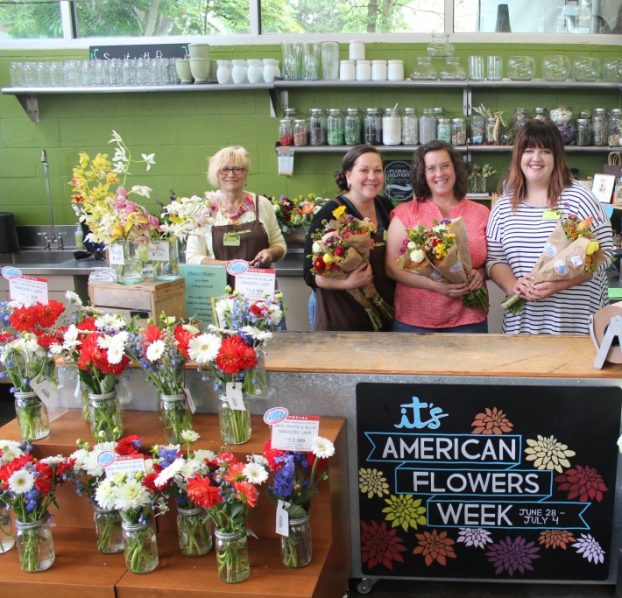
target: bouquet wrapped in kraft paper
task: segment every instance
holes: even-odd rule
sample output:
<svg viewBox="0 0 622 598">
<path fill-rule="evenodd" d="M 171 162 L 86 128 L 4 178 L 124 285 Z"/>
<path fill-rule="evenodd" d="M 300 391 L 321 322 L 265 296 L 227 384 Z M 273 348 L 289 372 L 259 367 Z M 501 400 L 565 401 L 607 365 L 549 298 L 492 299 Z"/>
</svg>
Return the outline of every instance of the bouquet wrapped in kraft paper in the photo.
<svg viewBox="0 0 622 598">
<path fill-rule="evenodd" d="M 602 250 L 598 241 L 591 230 L 591 218 L 580 219 L 577 215 L 569 215 L 560 219 L 546 241 L 542 253 L 536 262 L 529 276 L 536 282 L 555 282 L 572 279 L 584 273 L 593 273 L 609 259 Z M 504 299 L 501 305 L 503 309 L 513 314 L 519 314 L 527 301 L 517 295 L 513 295 Z"/>
<path fill-rule="evenodd" d="M 411 229 L 406 229 L 407 236 L 401 254 L 396 261 L 397 265 L 401 268 L 419 275 L 438 280 L 444 279 L 452 283 L 467 283 L 472 269 L 472 264 L 467 242 L 468 238 L 465 224 L 462 217 L 452 219 L 443 219 L 428 229 L 421 225 Z M 485 310 L 489 305 L 487 289 L 481 288 L 469 292 L 461 297 L 462 302 L 468 307 Z"/>
<path fill-rule="evenodd" d="M 370 252 L 374 245 L 374 239 L 372 235 L 375 230 L 375 225 L 367 219 L 361 220 L 345 212 L 345 206 L 341 206 L 333 210 L 333 219 L 324 223 L 324 228 L 315 230 L 312 248 L 312 274 L 340 279 L 344 279 L 352 272 L 365 263 L 369 262 Z M 347 290 L 351 295 L 365 310 L 375 331 L 381 330 L 384 320 L 389 321 L 393 319 L 393 309 L 381 296 L 373 283 L 365 287 Z"/>
</svg>

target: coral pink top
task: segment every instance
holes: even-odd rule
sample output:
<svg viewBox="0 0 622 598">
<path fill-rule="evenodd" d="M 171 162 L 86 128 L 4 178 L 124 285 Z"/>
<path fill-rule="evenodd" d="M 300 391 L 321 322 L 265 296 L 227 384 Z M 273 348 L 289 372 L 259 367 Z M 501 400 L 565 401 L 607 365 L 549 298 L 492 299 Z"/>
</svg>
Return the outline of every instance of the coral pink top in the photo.
<svg viewBox="0 0 622 598">
<path fill-rule="evenodd" d="M 409 287 L 397 282 L 394 303 L 396 320 L 412 326 L 428 328 L 445 328 L 477 323 L 484 321 L 487 316 L 487 312 L 464 306 L 460 298 L 452 298 L 430 290 Z M 468 234 L 468 245 L 473 268 L 480 268 L 484 266 L 487 258 L 486 229 L 489 213 L 487 207 L 464 198 L 450 210 L 449 218 L 462 217 Z M 418 225 L 429 227 L 444 217 L 439 208 L 430 200 L 419 201 L 413 200 L 397 206 L 392 213 L 392 218 L 398 218 L 406 228 L 412 228 Z"/>
</svg>

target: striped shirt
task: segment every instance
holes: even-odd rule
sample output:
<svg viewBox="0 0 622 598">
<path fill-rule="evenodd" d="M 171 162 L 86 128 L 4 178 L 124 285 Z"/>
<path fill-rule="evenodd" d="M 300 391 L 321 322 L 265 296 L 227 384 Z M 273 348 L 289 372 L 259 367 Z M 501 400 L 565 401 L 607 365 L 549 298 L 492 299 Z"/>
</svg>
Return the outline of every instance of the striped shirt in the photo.
<svg viewBox="0 0 622 598">
<path fill-rule="evenodd" d="M 554 294 L 542 300 L 527 302 L 521 313 L 513 315 L 508 312 L 504 314 L 503 331 L 512 334 L 526 333 L 531 334 L 589 334 L 591 315 L 608 303 L 608 283 L 606 273 L 607 263 L 595 272 L 590 280 Z M 493 206 L 487 230 L 488 253 L 487 268 L 488 274 L 493 265 L 501 263 L 508 264 L 517 278 L 527 276 L 542 253 L 546 241 L 559 220 L 546 218 L 544 213 L 550 208 L 536 207 L 521 203 L 514 213 L 511 208 L 509 195 L 504 195 Z M 613 246 L 611 225 L 598 201 L 590 192 L 574 180 L 562 193 L 558 205 L 563 215 L 575 214 L 582 219 L 592 216 L 593 220 L 591 228 L 605 253 L 611 256 Z"/>
</svg>

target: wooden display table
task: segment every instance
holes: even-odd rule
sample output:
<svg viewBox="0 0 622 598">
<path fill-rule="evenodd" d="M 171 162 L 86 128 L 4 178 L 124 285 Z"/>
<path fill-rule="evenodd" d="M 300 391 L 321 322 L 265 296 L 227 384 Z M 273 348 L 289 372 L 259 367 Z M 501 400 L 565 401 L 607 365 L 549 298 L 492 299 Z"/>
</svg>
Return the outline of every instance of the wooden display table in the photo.
<svg viewBox="0 0 622 598">
<path fill-rule="evenodd" d="M 340 598 L 347 587 L 350 574 L 350 559 L 346 438 L 345 419 L 321 418 L 320 433 L 335 443 L 336 455 L 328 461 L 329 480 L 321 483 L 319 494 L 312 501 L 311 518 L 313 542 L 313 559 L 308 567 L 290 570 L 281 564 L 279 538 L 275 532 L 275 505 L 270 501 L 264 485 L 257 508 L 250 510 L 248 525 L 258 538 L 248 537 L 252 576 L 240 584 L 225 584 L 219 580 L 213 551 L 205 557 L 195 559 L 183 557 L 179 551 L 176 534 L 176 513 L 174 509 L 156 520 L 160 565 L 155 571 L 144 575 L 135 575 L 126 571 L 122 555 L 102 555 L 96 551 L 92 509 L 85 497 L 78 497 L 71 486 L 61 487 L 58 493 L 60 509 L 51 511 L 57 526 L 53 530 L 57 562 L 47 571 L 29 575 L 20 571 L 15 548 L 0 556 L 0 577 L 3 583 L 2 598 L 31 596 L 44 591 L 47 598 L 94 597 L 107 596 L 130 597 L 176 596 L 186 592 L 201 598 L 232 596 L 258 597 L 275 596 L 287 598 Z M 88 428 L 79 409 L 72 409 L 52 423 L 50 437 L 34 443 L 34 456 L 41 457 L 59 454 L 68 455 L 75 451 L 77 438 L 91 438 Z M 249 443 L 237 446 L 221 445 L 217 417 L 212 415 L 194 415 L 194 428 L 202 436 L 194 447 L 216 451 L 229 450 L 240 456 L 252 453 L 262 453 L 270 431 L 259 416 L 253 416 L 253 437 Z M 123 412 L 125 434 L 140 433 L 147 447 L 163 441 L 157 412 Z M 0 428 L 0 438 L 19 439 L 17 424 L 15 420 Z"/>
</svg>

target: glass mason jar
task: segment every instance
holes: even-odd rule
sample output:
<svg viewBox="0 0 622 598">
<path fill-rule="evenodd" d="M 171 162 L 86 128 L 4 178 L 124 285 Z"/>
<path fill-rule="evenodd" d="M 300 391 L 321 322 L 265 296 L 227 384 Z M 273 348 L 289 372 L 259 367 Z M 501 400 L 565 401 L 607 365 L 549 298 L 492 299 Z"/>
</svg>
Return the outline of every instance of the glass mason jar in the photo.
<svg viewBox="0 0 622 598">
<path fill-rule="evenodd" d="M 15 538 L 13 534 L 9 511 L 6 506 L 0 504 L 0 554 L 9 551 L 15 544 Z"/>
<path fill-rule="evenodd" d="M 345 140 L 344 137 L 344 121 L 342 111 L 338 108 L 330 108 L 327 119 L 327 143 L 332 146 L 343 145 Z"/>
<path fill-rule="evenodd" d="M 310 108 L 309 125 L 309 144 L 313 146 L 326 145 L 326 119 L 323 110 L 319 108 Z"/>
<path fill-rule="evenodd" d="M 136 244 L 125 239 L 121 239 L 117 241 L 114 241 L 108 249 L 109 264 L 117 274 L 117 282 L 121 284 L 136 284 L 144 280 L 142 263 L 139 253 L 139 248 Z"/>
<path fill-rule="evenodd" d="M 589 119 L 583 118 L 578 118 L 576 121 L 576 146 L 587 146 L 591 145 L 592 139 L 592 133 Z"/>
<path fill-rule="evenodd" d="M 543 107 L 535 107 L 534 109 L 534 113 L 533 117 L 534 119 L 543 120 L 547 119 L 547 109 Z"/>
<path fill-rule="evenodd" d="M 248 554 L 247 536 L 245 531 L 227 533 L 217 530 L 215 532 L 215 548 L 218 571 L 219 578 L 224 582 L 229 583 L 238 583 L 248 578 L 250 574 L 250 562 Z"/>
<path fill-rule="evenodd" d="M 608 142 L 607 124 L 607 116 L 605 108 L 594 108 L 592 119 L 592 128 L 593 144 L 596 146 L 606 146 Z"/>
<path fill-rule="evenodd" d="M 619 146 L 621 145 L 622 126 L 622 110 L 615 108 L 610 110 L 610 115 L 608 123 L 608 145 L 612 147 Z"/>
<path fill-rule="evenodd" d="M 424 106 L 422 115 L 419 118 L 419 141 L 422 145 L 430 142 L 436 139 L 436 118 L 433 112 L 433 108 L 425 108 Z"/>
<path fill-rule="evenodd" d="M 89 393 L 89 421 L 93 437 L 97 442 L 114 441 L 118 440 L 123 434 L 123 423 L 121 413 L 120 404 L 115 391 L 104 394 L 97 394 Z"/>
<path fill-rule="evenodd" d="M 18 520 L 15 521 L 16 533 L 16 543 L 21 571 L 32 573 L 47 570 L 52 566 L 55 560 L 55 554 L 52 533 L 50 525 L 47 518 L 32 522 L 22 522 Z"/>
<path fill-rule="evenodd" d="M 451 123 L 449 118 L 442 117 L 437 119 L 436 139 L 447 143 L 451 143 Z"/>
<path fill-rule="evenodd" d="M 295 568 L 304 567 L 310 563 L 312 556 L 312 543 L 311 530 L 309 516 L 300 518 L 290 519 L 288 528 L 289 536 L 281 536 L 281 561 L 284 566 Z"/>
<path fill-rule="evenodd" d="M 206 555 L 212 549 L 212 536 L 209 518 L 205 510 L 200 508 L 185 509 L 178 506 L 177 519 L 177 524 L 178 540 L 181 553 L 185 556 L 190 557 L 198 557 Z"/>
<path fill-rule="evenodd" d="M 455 146 L 466 145 L 466 127 L 464 118 L 456 117 L 451 120 L 451 144 Z"/>
<path fill-rule="evenodd" d="M 562 140 L 565 145 L 569 145 L 575 143 L 575 131 L 573 119 L 573 110 L 568 106 L 563 106 L 559 105 L 550 109 L 550 119 L 557 127 L 560 133 Z"/>
<path fill-rule="evenodd" d="M 408 107 L 404 109 L 402 117 L 402 144 L 407 145 L 416 145 L 418 142 L 418 119 L 414 108 Z"/>
<path fill-rule="evenodd" d="M 47 408 L 34 391 L 24 392 L 14 391 L 16 417 L 22 438 L 29 441 L 38 440 L 49 436 L 49 421 Z"/>
<path fill-rule="evenodd" d="M 293 119 L 289 117 L 285 117 L 279 120 L 279 126 L 278 130 L 279 144 L 282 146 L 292 146 L 294 143 Z"/>
<path fill-rule="evenodd" d="M 192 430 L 192 414 L 187 401 L 186 393 L 179 393 L 181 394 L 169 395 L 159 394 L 159 413 L 166 442 L 172 444 L 178 444 L 182 442 L 181 435 L 182 430 Z"/>
<path fill-rule="evenodd" d="M 490 145 L 499 145 L 501 142 L 503 132 L 503 128 L 500 119 L 493 117 L 489 118 L 486 118 L 486 130 L 485 135 L 486 143 Z"/>
<path fill-rule="evenodd" d="M 171 238 L 161 240 L 152 244 L 158 249 L 150 255 L 151 260 L 154 265 L 154 279 L 157 281 L 168 281 L 180 279 L 179 268 L 179 247 L 177 237 L 169 237 Z"/>
<path fill-rule="evenodd" d="M 249 441 L 252 435 L 251 418 L 247 397 L 244 395 L 242 400 L 244 409 L 234 409 L 225 395 L 221 395 L 219 407 L 219 426 L 222 441 L 227 444 L 234 445 L 242 444 Z"/>
<path fill-rule="evenodd" d="M 401 142 L 401 117 L 398 111 L 391 108 L 385 108 L 384 115 L 382 120 L 383 144 L 390 146 L 399 145 Z"/>
<path fill-rule="evenodd" d="M 529 118 L 527 111 L 524 107 L 517 107 L 511 119 L 511 130 L 508 139 L 508 143 L 512 143 L 518 131 Z"/>
<path fill-rule="evenodd" d="M 308 123 L 306 119 L 294 119 L 294 146 L 304 146 L 308 145 L 309 139 L 308 127 Z"/>
<path fill-rule="evenodd" d="M 347 108 L 347 110 L 344 122 L 344 137 L 345 145 L 355 146 L 361 143 L 361 136 L 362 132 L 361 127 L 361 117 L 358 108 L 352 107 L 351 108 Z"/>
<path fill-rule="evenodd" d="M 155 533 L 150 524 L 131 524 L 123 521 L 122 525 L 124 544 L 124 556 L 126 567 L 131 573 L 138 574 L 142 574 L 150 572 L 157 568 L 159 564 L 159 558 L 157 542 Z"/>
<path fill-rule="evenodd" d="M 363 133 L 364 143 L 375 145 L 382 144 L 382 118 L 377 108 L 370 107 L 366 109 L 366 113 L 363 124 Z"/>
<path fill-rule="evenodd" d="M 477 145 L 485 143 L 485 117 L 481 115 L 477 114 L 473 114 L 470 118 L 470 139 L 472 144 Z"/>
<path fill-rule="evenodd" d="M 122 522 L 120 514 L 118 510 L 105 510 L 96 505 L 94 507 L 94 516 L 96 539 L 96 545 L 99 552 L 106 554 L 113 554 L 123 552 L 124 548 L 124 544 L 122 528 Z"/>
</svg>

